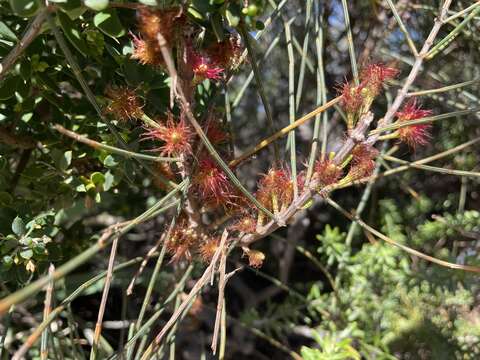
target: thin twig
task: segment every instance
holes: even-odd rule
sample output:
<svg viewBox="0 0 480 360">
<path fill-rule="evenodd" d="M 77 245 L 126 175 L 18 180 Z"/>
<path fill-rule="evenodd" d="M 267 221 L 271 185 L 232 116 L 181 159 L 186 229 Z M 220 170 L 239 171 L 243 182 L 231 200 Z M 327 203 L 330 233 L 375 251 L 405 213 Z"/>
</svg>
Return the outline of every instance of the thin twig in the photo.
<svg viewBox="0 0 480 360">
<path fill-rule="evenodd" d="M 17 44 L 10 52 L 9 54 L 4 57 L 0 65 L 0 81 L 3 80 L 10 69 L 16 62 L 25 50 L 32 42 L 40 32 L 42 26 L 46 20 L 48 15 L 52 11 L 52 7 L 43 7 L 39 12 L 33 20 L 29 25 L 24 34 L 22 38 Z"/>
<path fill-rule="evenodd" d="M 43 318 L 44 322 L 49 315 L 51 311 L 52 300 L 54 285 L 53 279 L 47 287 L 46 291 Z M 47 360 L 48 354 L 48 348 L 47 344 L 48 338 L 48 333 L 49 331 L 47 327 L 42 333 L 41 342 L 41 360 Z M 54 264 L 50 264 L 48 272 L 50 276 L 52 275 L 55 270 Z"/>
<path fill-rule="evenodd" d="M 175 324 L 190 302 L 201 290 L 209 281 L 212 273 L 215 272 L 216 263 L 226 242 L 229 233 L 225 230 L 222 235 L 219 246 L 212 258 L 210 265 L 207 267 L 202 276 L 195 284 L 181 304 L 154 339 L 154 340 L 148 347 L 142 355 L 141 360 L 147 360 L 157 348 L 166 334 L 172 327 Z"/>
<path fill-rule="evenodd" d="M 111 283 L 113 276 L 113 271 L 115 259 L 117 251 L 118 242 L 119 238 L 115 237 L 113 241 L 107 270 L 107 274 L 103 290 L 102 297 L 98 313 L 92 347 L 90 354 L 90 360 L 94 360 L 97 358 L 97 354 L 102 328 L 103 317 L 104 315 L 109 292 Z"/>
</svg>

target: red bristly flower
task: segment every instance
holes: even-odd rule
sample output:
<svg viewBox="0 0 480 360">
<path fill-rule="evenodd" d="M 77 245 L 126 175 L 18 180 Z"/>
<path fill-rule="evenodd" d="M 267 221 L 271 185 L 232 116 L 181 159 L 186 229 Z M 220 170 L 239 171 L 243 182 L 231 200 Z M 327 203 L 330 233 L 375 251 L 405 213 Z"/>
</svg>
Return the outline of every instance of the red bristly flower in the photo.
<svg viewBox="0 0 480 360">
<path fill-rule="evenodd" d="M 176 262 L 185 257 L 187 260 L 191 260 L 192 256 L 192 249 L 197 246 L 199 242 L 203 240 L 203 236 L 198 234 L 195 230 L 189 227 L 188 221 L 185 216 L 180 216 L 176 226 L 175 227 L 172 232 L 170 238 L 167 243 L 167 250 L 172 256 L 172 262 Z"/>
<path fill-rule="evenodd" d="M 205 131 L 205 134 L 212 144 L 216 145 L 224 143 L 229 139 L 228 135 L 223 129 L 220 123 L 216 120 L 210 120 L 207 124 Z"/>
<path fill-rule="evenodd" d="M 352 157 L 350 169 L 347 175 L 343 180 L 353 181 L 362 178 L 370 176 L 373 172 L 376 166 L 375 159 L 378 155 L 379 151 L 372 146 L 364 144 L 358 144 L 352 151 Z"/>
<path fill-rule="evenodd" d="M 397 130 L 399 139 L 415 149 L 415 145 L 423 145 L 427 144 L 430 137 L 429 132 L 431 125 L 429 124 L 418 124 L 416 125 L 412 125 L 400 128 Z M 419 119 L 430 116 L 433 112 L 430 110 L 423 110 L 417 103 L 416 99 L 412 97 L 404 106 L 402 110 L 396 113 L 399 122 L 402 122 Z"/>
<path fill-rule="evenodd" d="M 185 17 L 182 13 L 182 10 L 178 8 L 165 9 L 161 10 L 153 10 L 152 8 L 144 6 L 138 10 L 138 26 L 141 33 L 145 39 L 154 43 L 158 43 L 157 35 L 160 33 L 165 39 L 168 44 L 171 44 L 174 36 L 175 32 L 181 33 L 181 28 L 185 21 Z"/>
<path fill-rule="evenodd" d="M 220 239 L 216 237 L 217 238 L 210 238 L 205 240 L 200 246 L 199 253 L 201 258 L 205 263 L 209 263 L 212 259 L 219 246 L 220 242 Z"/>
<path fill-rule="evenodd" d="M 235 192 L 227 176 L 219 166 L 211 158 L 207 157 L 199 161 L 198 170 L 193 180 L 193 183 L 201 199 L 208 204 L 217 206 L 220 205 L 226 205 L 232 202 Z"/>
<path fill-rule="evenodd" d="M 290 174 L 287 169 L 283 168 L 272 167 L 263 177 L 259 182 L 258 186 L 257 197 L 258 201 L 267 208 L 277 212 L 280 210 L 280 206 L 284 207 L 290 205 L 293 198 L 293 184 L 290 178 Z"/>
<path fill-rule="evenodd" d="M 138 37 L 131 33 L 134 48 L 133 51 L 132 58 L 138 60 L 142 65 L 160 66 L 164 65 L 163 58 L 158 45 L 158 42 L 146 41 Z"/>
<path fill-rule="evenodd" d="M 399 70 L 385 65 L 380 63 L 371 64 L 364 68 L 361 72 L 360 77 L 360 81 L 367 90 L 371 93 L 368 95 L 374 97 L 378 95 L 381 90 L 382 86 L 385 81 L 393 79 L 399 74 Z"/>
<path fill-rule="evenodd" d="M 194 72 L 195 77 L 194 81 L 198 83 L 206 79 L 215 80 L 221 79 L 224 69 L 217 64 L 212 61 L 208 56 L 201 54 L 196 51 L 189 45 L 188 52 L 188 56 L 190 65 L 191 63 L 193 74 Z"/>
<path fill-rule="evenodd" d="M 363 104 L 364 100 L 362 94 L 362 85 L 358 86 L 353 86 L 349 83 L 345 81 L 338 89 L 338 90 L 342 97 L 341 103 L 347 115 L 354 115 L 359 111 Z"/>
<path fill-rule="evenodd" d="M 110 102 L 106 109 L 107 112 L 112 114 L 115 118 L 122 121 L 126 121 L 142 117 L 143 114 L 141 101 L 134 90 L 124 86 L 118 87 L 108 86 L 105 91 L 106 96 L 109 98 Z"/>
<path fill-rule="evenodd" d="M 314 167 L 320 186 L 323 187 L 333 184 L 339 181 L 343 174 L 343 170 L 331 160 L 327 159 L 322 160 L 317 160 Z"/>
<path fill-rule="evenodd" d="M 214 63 L 218 64 L 222 67 L 226 69 L 234 68 L 238 66 L 243 49 L 241 45 L 239 36 L 234 35 L 230 34 L 227 39 L 221 42 L 216 42 L 209 47 L 208 46 L 207 52 Z"/>
<path fill-rule="evenodd" d="M 194 134 L 187 123 L 183 120 L 176 122 L 171 113 L 168 113 L 166 123 L 157 128 L 150 129 L 143 137 L 147 139 L 154 139 L 163 141 L 164 145 L 154 150 L 159 150 L 162 155 L 170 156 L 173 155 L 190 155 L 192 152 L 191 144 Z"/>
<path fill-rule="evenodd" d="M 257 222 L 253 216 L 249 214 L 246 214 L 230 227 L 231 230 L 246 233 L 254 233 L 256 232 L 256 228 Z"/>
</svg>

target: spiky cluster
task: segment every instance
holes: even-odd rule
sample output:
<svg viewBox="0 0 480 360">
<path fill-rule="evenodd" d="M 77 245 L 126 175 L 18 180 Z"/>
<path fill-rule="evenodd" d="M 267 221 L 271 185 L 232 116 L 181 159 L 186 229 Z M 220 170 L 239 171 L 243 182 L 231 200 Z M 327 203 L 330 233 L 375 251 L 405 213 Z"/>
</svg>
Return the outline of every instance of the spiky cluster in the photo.
<svg viewBox="0 0 480 360">
<path fill-rule="evenodd" d="M 352 158 L 349 171 L 345 178 L 341 181 L 354 181 L 366 177 L 370 176 L 373 172 L 375 168 L 375 159 L 378 155 L 378 150 L 373 147 L 373 146 L 362 143 L 357 145 L 352 151 Z"/>
<path fill-rule="evenodd" d="M 259 268 L 262 266 L 265 259 L 265 255 L 263 252 L 246 248 L 243 248 L 244 255 L 248 257 L 249 265 L 250 266 L 254 268 Z"/>
<path fill-rule="evenodd" d="M 399 71 L 396 69 L 380 63 L 367 65 L 360 73 L 360 84 L 356 85 L 346 82 L 338 88 L 342 98 L 341 102 L 347 116 L 347 126 L 349 130 L 354 127 L 358 118 L 369 110 L 376 96 L 378 96 L 385 82 L 394 78 L 398 75 Z"/>
<path fill-rule="evenodd" d="M 228 69 L 235 68 L 239 66 L 241 56 L 243 49 L 238 35 L 231 34 L 223 41 L 219 42 L 215 42 L 207 48 L 207 52 L 214 63 L 218 64 L 221 67 Z"/>
<path fill-rule="evenodd" d="M 208 121 L 205 127 L 205 133 L 210 142 L 214 145 L 218 145 L 223 144 L 228 141 L 229 137 L 227 133 L 224 130 L 218 120 L 214 119 L 210 119 L 212 120 Z"/>
<path fill-rule="evenodd" d="M 214 62 L 208 54 L 200 52 L 196 50 L 190 45 L 188 48 L 188 63 L 191 64 L 194 75 L 194 83 L 199 83 L 206 79 L 215 80 L 221 79 L 224 69 Z"/>
<path fill-rule="evenodd" d="M 194 133 L 184 119 L 179 120 L 175 120 L 172 114 L 168 112 L 166 122 L 160 123 L 160 127 L 150 129 L 143 135 L 147 139 L 152 139 L 161 141 L 163 145 L 153 150 L 159 150 L 162 156 L 169 156 L 190 155 L 192 151 L 191 143 L 194 137 Z"/>
<path fill-rule="evenodd" d="M 149 7 L 142 7 L 137 11 L 138 19 L 138 28 L 142 37 L 137 37 L 133 35 L 133 39 L 134 49 L 132 58 L 139 60 L 142 64 L 146 64 L 154 66 L 160 66 L 164 64 L 163 58 L 158 40 L 158 34 L 162 35 L 170 46 L 175 42 L 176 35 L 182 32 L 186 19 L 180 8 L 173 8 L 161 10 L 155 10 Z"/>
<path fill-rule="evenodd" d="M 319 186 L 324 187 L 335 183 L 339 181 L 342 176 L 343 172 L 340 166 L 336 165 L 332 160 L 328 159 L 322 159 L 324 160 L 319 159 L 315 164 L 315 171 L 319 184 Z"/>
<path fill-rule="evenodd" d="M 276 213 L 290 204 L 293 198 L 293 184 L 290 175 L 290 173 L 286 168 L 273 166 L 262 178 L 258 184 L 258 190 L 256 196 L 259 202 L 268 209 Z"/>
<path fill-rule="evenodd" d="M 429 124 L 418 124 L 402 127 L 397 130 L 399 140 L 404 142 L 413 148 L 414 148 L 418 145 L 426 145 L 430 137 L 429 131 L 432 126 Z M 420 105 L 417 105 L 416 99 L 412 97 L 404 106 L 401 111 L 397 112 L 396 115 L 399 123 L 407 121 L 419 119 L 430 116 L 433 112 L 430 110 L 423 110 Z"/>
<path fill-rule="evenodd" d="M 233 231 L 238 231 L 244 233 L 255 233 L 257 223 L 254 217 L 250 214 L 245 214 L 236 221 L 230 228 Z"/>
<path fill-rule="evenodd" d="M 235 189 L 234 189 L 225 173 L 214 160 L 206 156 L 199 161 L 197 172 L 194 177 L 193 182 L 194 187 L 200 199 L 206 204 L 212 206 L 227 206 L 232 203 L 235 197 Z"/>
<path fill-rule="evenodd" d="M 106 108 L 106 112 L 111 114 L 116 119 L 122 121 L 126 121 L 142 117 L 143 114 L 141 101 L 134 90 L 124 86 L 120 86 L 116 87 L 112 86 L 108 86 L 105 91 L 105 95 L 108 97 L 109 103 Z"/>
</svg>

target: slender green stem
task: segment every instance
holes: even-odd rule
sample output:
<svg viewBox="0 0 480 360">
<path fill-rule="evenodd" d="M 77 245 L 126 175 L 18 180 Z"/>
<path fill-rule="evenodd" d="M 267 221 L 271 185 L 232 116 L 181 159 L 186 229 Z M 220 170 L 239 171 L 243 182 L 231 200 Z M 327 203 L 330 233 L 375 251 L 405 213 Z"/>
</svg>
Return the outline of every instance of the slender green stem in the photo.
<svg viewBox="0 0 480 360">
<path fill-rule="evenodd" d="M 402 32 L 405 36 L 408 45 L 414 57 L 418 56 L 418 51 L 411 37 L 400 16 L 397 11 L 395 6 L 392 0 L 386 0 L 387 3 L 390 8 L 399 27 Z"/>
<path fill-rule="evenodd" d="M 274 123 L 270 105 L 268 101 L 261 77 L 260 72 L 255 54 L 252 47 L 250 40 L 250 36 L 245 28 L 245 27 L 242 23 L 239 29 L 246 46 L 248 53 L 248 55 L 253 72 L 256 84 L 257 90 L 262 101 L 264 108 L 268 126 L 271 134 L 276 132 L 276 128 Z M 274 154 L 276 162 L 278 162 L 280 158 L 277 144 L 274 144 Z"/>
<path fill-rule="evenodd" d="M 457 26 L 444 38 L 440 41 L 433 47 L 428 52 L 425 57 L 427 60 L 431 60 L 435 56 L 446 48 L 459 34 L 462 30 L 480 11 L 480 6 L 477 7 Z"/>
<path fill-rule="evenodd" d="M 295 121 L 295 113 L 296 109 L 295 98 L 295 74 L 294 70 L 295 66 L 295 61 L 293 51 L 291 31 L 290 22 L 285 22 L 284 24 L 286 41 L 287 45 L 288 59 L 289 77 L 289 121 L 292 125 Z M 288 142 L 290 149 L 290 156 L 291 176 L 293 184 L 294 198 L 298 196 L 297 170 L 296 163 L 296 150 L 295 131 L 291 131 L 288 135 Z"/>
<path fill-rule="evenodd" d="M 349 54 L 351 63 L 351 67 L 354 81 L 357 86 L 359 85 L 359 79 L 358 68 L 356 58 L 354 45 L 352 32 L 351 27 L 348 7 L 347 0 L 342 0 L 342 5 L 343 9 L 345 26 L 347 33 L 347 38 L 349 50 Z"/>
<path fill-rule="evenodd" d="M 474 114 L 480 112 L 480 108 L 472 108 L 474 109 L 469 109 L 447 113 L 429 117 L 425 117 L 420 119 L 405 121 L 400 121 L 386 126 L 380 127 L 369 132 L 369 136 L 378 134 L 384 132 L 398 129 L 414 125 L 418 125 L 451 118 L 470 114 Z"/>
<path fill-rule="evenodd" d="M 315 2 L 315 32 L 316 34 L 315 41 L 317 56 L 317 68 L 316 75 L 317 87 L 316 102 L 317 106 L 326 104 L 327 99 L 327 91 L 325 81 L 324 60 L 323 58 L 324 44 L 323 13 L 320 11 L 318 2 Z M 320 137 L 319 138 L 320 130 L 320 114 L 315 117 L 314 125 L 311 148 L 309 158 L 306 178 L 305 183 L 309 183 L 313 174 L 314 166 L 317 156 Z M 327 140 L 327 132 L 328 114 L 326 110 L 322 116 L 322 143 L 321 150 L 322 156 L 326 152 Z"/>
<path fill-rule="evenodd" d="M 445 174 L 452 175 L 471 177 L 480 177 L 480 172 L 476 172 L 460 170 L 448 169 L 427 165 L 418 164 L 410 162 L 390 156 L 384 155 L 383 157 L 385 160 L 395 162 L 403 165 L 407 165 L 414 168 Z"/>
<path fill-rule="evenodd" d="M 456 84 L 446 86 L 438 88 L 411 92 L 406 95 L 409 97 L 416 96 L 420 96 L 433 94 L 440 93 L 465 87 L 480 82 L 480 78 L 477 78 L 472 80 Z"/>
<path fill-rule="evenodd" d="M 455 19 L 459 17 L 461 17 L 467 13 L 473 10 L 477 7 L 480 6 L 480 1 L 477 1 L 477 2 L 464 9 L 460 11 L 455 13 L 449 17 L 445 19 L 444 23 L 450 22 Z"/>
<path fill-rule="evenodd" d="M 77 141 L 85 144 L 96 149 L 101 149 L 109 152 L 115 154 L 123 156 L 129 158 L 135 158 L 149 161 L 158 162 L 174 162 L 179 161 L 179 158 L 162 157 L 149 155 L 138 153 L 108 145 L 92 140 L 85 136 L 69 130 L 58 124 L 56 124 L 52 127 L 59 132 Z"/>
<path fill-rule="evenodd" d="M 296 95 L 296 101 L 295 110 L 298 111 L 301 99 L 303 89 L 304 81 L 305 70 L 308 53 L 309 38 L 310 34 L 310 28 L 312 8 L 312 4 L 313 0 L 306 0 L 305 23 L 305 35 L 302 49 L 301 54 L 301 58 L 299 74 Z M 289 36 L 292 38 L 294 36 Z M 287 45 L 288 47 L 288 40 Z"/>
</svg>

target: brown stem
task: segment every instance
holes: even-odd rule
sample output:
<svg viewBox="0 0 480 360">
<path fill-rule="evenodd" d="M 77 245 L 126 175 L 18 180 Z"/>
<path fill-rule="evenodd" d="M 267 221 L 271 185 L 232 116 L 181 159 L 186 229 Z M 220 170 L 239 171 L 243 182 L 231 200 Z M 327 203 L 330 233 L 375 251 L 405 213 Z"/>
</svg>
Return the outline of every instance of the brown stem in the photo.
<svg viewBox="0 0 480 360">
<path fill-rule="evenodd" d="M 24 34 L 22 38 L 17 44 L 3 60 L 0 66 L 0 81 L 2 81 L 10 69 L 15 63 L 25 50 L 31 43 L 35 39 L 39 32 L 48 15 L 53 9 L 53 7 L 46 7 L 41 9 L 34 19 L 30 24 Z"/>
</svg>

